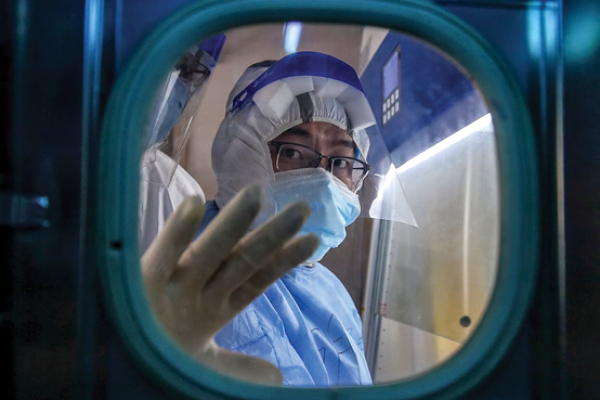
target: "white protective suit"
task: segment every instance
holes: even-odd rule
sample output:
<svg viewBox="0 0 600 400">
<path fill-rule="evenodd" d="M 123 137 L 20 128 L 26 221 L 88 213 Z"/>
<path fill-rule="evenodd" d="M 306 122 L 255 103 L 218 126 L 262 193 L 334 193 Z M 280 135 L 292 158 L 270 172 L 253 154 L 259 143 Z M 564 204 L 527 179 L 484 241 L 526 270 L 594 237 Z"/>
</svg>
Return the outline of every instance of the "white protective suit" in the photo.
<svg viewBox="0 0 600 400">
<path fill-rule="evenodd" d="M 168 156 L 157 149 L 155 145 L 145 152 L 142 160 L 140 196 L 140 229 L 139 244 L 142 255 L 162 228 L 166 220 L 185 198 L 191 196 L 198 196 L 205 200 L 205 196 L 200 186 L 189 173 Z M 175 168 L 173 175 L 169 181 L 173 168 Z"/>
</svg>

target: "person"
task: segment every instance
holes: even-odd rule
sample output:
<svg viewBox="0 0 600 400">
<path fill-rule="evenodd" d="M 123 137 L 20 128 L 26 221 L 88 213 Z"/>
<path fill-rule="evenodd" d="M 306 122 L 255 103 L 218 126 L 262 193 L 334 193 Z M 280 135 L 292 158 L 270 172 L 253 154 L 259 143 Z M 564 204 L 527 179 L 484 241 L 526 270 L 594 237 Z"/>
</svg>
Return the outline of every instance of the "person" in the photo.
<svg viewBox="0 0 600 400">
<path fill-rule="evenodd" d="M 204 192 L 194 178 L 177 162 L 178 152 L 172 147 L 177 132 L 181 136 L 186 136 L 190 118 L 185 117 L 195 112 L 211 72 L 216 64 L 225 41 L 225 34 L 220 34 L 204 41 L 183 55 L 164 84 L 163 90 L 154 103 L 146 132 L 145 143 L 146 150 L 143 155 L 141 169 L 140 205 L 139 244 L 141 253 L 145 252 L 157 234 L 164 226 L 166 220 L 186 197 L 195 196 L 205 199 Z"/>
<path fill-rule="evenodd" d="M 372 380 L 365 360 L 360 317 L 349 294 L 337 277 L 319 262 L 329 249 L 337 246 L 345 239 L 345 228 L 357 218 L 361 209 L 357 193 L 370 170 L 365 158 L 370 142 L 364 129 L 375 122 L 358 77 L 352 67 L 333 57 L 319 53 L 300 51 L 275 62 L 260 63 L 249 68 L 240 79 L 229 97 L 226 116 L 217 132 L 212 151 L 213 167 L 217 177 L 218 192 L 214 201 L 207 202 L 204 211 L 199 199 L 187 199 L 175 213 L 142 258 L 143 273 L 151 306 L 161 324 L 178 344 L 199 360 L 224 373 L 257 382 L 319 387 L 372 384 Z"/>
</svg>

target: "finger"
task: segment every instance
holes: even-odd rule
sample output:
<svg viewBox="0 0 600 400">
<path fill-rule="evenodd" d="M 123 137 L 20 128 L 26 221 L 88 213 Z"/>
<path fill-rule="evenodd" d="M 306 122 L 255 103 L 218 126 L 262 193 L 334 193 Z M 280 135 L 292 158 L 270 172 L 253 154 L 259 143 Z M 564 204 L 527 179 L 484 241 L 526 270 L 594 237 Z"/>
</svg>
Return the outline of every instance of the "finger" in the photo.
<svg viewBox="0 0 600 400">
<path fill-rule="evenodd" d="M 207 294 L 214 293 L 229 294 L 243 284 L 258 270 L 266 266 L 269 258 L 274 254 L 299 231 L 303 224 L 310 214 L 310 209 L 305 203 L 294 203 L 287 207 L 255 231 L 249 234 L 241 240 L 219 269 L 207 283 L 205 287 Z"/>
<path fill-rule="evenodd" d="M 195 284 L 202 286 L 210 278 L 221 262 L 232 250 L 236 244 L 247 232 L 252 222 L 260 210 L 262 201 L 262 189 L 257 185 L 249 185 L 241 191 L 224 207 L 206 229 L 186 250 L 179 261 L 181 266 L 197 267 L 196 270 L 202 274 L 195 280 Z"/>
<path fill-rule="evenodd" d="M 232 311 L 237 312 L 242 310 L 246 307 L 256 298 L 265 291 L 276 281 L 292 269 L 307 260 L 319 246 L 319 239 L 313 234 L 303 236 L 293 239 L 280 249 L 268 262 L 266 266 L 257 272 L 241 286 L 234 291 L 230 297 L 230 306 Z"/>
<path fill-rule="evenodd" d="M 167 220 L 163 228 L 143 255 L 141 260 L 142 266 L 142 271 L 145 278 L 153 278 L 160 277 L 167 280 L 179 259 L 189 245 L 202 221 L 204 213 L 204 209 L 203 200 L 199 197 L 193 196 L 185 199 L 175 211 Z"/>
</svg>

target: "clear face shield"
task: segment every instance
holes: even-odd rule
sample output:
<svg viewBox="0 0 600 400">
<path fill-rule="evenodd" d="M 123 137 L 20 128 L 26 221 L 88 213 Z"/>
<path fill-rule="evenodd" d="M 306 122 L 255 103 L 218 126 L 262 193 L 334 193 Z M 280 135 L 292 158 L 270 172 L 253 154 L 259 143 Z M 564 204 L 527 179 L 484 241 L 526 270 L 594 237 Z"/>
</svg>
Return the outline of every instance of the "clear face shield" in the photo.
<svg viewBox="0 0 600 400">
<path fill-rule="evenodd" d="M 365 130 L 371 144 L 365 159 L 369 160 L 370 170 L 362 185 L 361 195 L 362 209 L 361 217 L 382 220 L 400 222 L 415 227 L 419 227 L 406 196 L 402 182 L 385 143 L 377 125 L 373 125 Z"/>
<path fill-rule="evenodd" d="M 359 204 L 357 218 L 383 219 L 417 225 L 386 147 L 358 77 L 351 66 L 333 57 L 320 53 L 303 52 L 293 54 L 268 67 L 263 67 L 262 73 L 232 97 L 231 109 L 221 126 L 213 147 L 213 156 L 217 153 L 224 155 L 213 161 L 219 183 L 217 201 L 222 207 L 243 184 L 258 183 L 267 191 L 264 210 L 260 223 L 283 207 L 272 195 L 273 187 L 283 176 L 311 174 L 310 169 L 319 169 L 328 173 L 338 189 L 349 192 Z M 308 192 L 298 192 L 293 201 L 311 201 Z M 227 157 L 230 152 L 239 153 L 234 157 Z"/>
<path fill-rule="evenodd" d="M 191 49 L 183 55 L 161 85 L 149 114 L 144 144 L 145 148 L 142 169 L 152 171 L 143 176 L 153 184 L 157 184 L 167 188 L 170 184 L 173 176 L 181 160 L 183 151 L 192 131 L 196 130 L 198 126 L 194 121 L 203 97 L 211 72 L 217 61 L 226 37 L 222 34 L 204 41 L 198 46 Z"/>
</svg>

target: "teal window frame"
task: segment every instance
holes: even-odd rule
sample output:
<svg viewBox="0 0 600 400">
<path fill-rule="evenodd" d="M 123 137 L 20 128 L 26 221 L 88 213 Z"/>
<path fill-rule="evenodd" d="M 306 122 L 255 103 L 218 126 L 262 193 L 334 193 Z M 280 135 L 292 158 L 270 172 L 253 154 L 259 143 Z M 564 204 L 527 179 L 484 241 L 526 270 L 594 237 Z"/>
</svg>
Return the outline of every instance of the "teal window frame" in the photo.
<svg viewBox="0 0 600 400">
<path fill-rule="evenodd" d="M 537 168 L 534 135 L 527 108 L 519 89 L 508 68 L 488 43 L 476 32 L 461 20 L 432 3 L 412 0 L 200 0 L 181 9 L 162 22 L 144 42 L 130 61 L 114 87 L 105 113 L 97 184 L 96 243 L 104 295 L 110 316 L 140 368 L 177 397 L 211 399 L 363 399 L 413 399 L 456 398 L 477 384 L 492 371 L 508 348 L 525 317 L 533 294 L 538 260 L 539 212 Z M 138 247 L 139 168 L 142 150 L 142 135 L 150 102 L 161 80 L 178 56 L 203 37 L 239 26 L 286 21 L 290 20 L 377 26 L 403 32 L 426 41 L 452 57 L 469 73 L 481 91 L 493 116 L 498 155 L 501 205 L 499 265 L 496 285 L 486 313 L 466 345 L 453 357 L 427 373 L 393 384 L 369 387 L 348 387 L 324 389 L 306 388 L 298 389 L 255 385 L 226 377 L 198 364 L 173 344 L 156 322 L 146 301 L 139 267 L 140 259 Z"/>
</svg>

